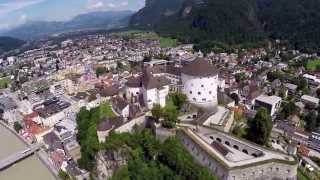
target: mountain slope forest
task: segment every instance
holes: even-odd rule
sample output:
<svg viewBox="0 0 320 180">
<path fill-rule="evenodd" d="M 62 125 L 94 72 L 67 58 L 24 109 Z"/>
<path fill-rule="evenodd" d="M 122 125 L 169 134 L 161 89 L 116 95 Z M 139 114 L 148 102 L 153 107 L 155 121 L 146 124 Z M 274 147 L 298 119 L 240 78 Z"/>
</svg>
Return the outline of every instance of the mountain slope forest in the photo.
<svg viewBox="0 0 320 180">
<path fill-rule="evenodd" d="M 173 36 L 185 42 L 199 43 L 220 42 L 233 45 L 238 44 L 254 44 L 259 45 L 267 39 L 280 39 L 285 42 L 292 48 L 294 48 L 309 52 L 320 52 L 320 12 L 318 8 L 320 5 L 320 0 L 218 0 L 147 0 L 145 7 L 131 17 L 130 26 L 133 28 L 149 30 L 154 30 L 160 34 Z"/>
</svg>

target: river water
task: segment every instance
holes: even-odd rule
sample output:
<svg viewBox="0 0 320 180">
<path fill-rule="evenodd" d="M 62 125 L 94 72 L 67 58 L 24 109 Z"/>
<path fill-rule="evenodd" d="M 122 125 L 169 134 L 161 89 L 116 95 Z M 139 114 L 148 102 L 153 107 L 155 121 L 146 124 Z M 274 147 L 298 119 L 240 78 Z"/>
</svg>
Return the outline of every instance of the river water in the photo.
<svg viewBox="0 0 320 180">
<path fill-rule="evenodd" d="M 45 166 L 38 158 L 37 156 L 33 155 L 15 164 L 7 169 L 0 171 L 0 180 L 55 180 L 54 176 L 50 172 Z M 0 126 L 0 160 L 5 158 L 10 155 L 16 152 L 26 149 L 26 145 L 22 142 L 13 134 L 8 130 L 1 125 Z"/>
</svg>

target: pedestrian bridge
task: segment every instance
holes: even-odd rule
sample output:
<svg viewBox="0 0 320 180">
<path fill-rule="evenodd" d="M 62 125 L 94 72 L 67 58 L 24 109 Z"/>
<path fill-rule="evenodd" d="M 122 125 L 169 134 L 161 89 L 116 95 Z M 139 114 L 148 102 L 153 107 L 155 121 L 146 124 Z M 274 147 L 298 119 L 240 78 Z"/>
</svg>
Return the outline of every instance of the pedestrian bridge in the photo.
<svg viewBox="0 0 320 180">
<path fill-rule="evenodd" d="M 42 145 L 40 144 L 35 144 L 37 145 L 33 145 L 24 150 L 11 155 L 6 158 L 2 160 L 0 160 L 0 171 L 1 171 L 9 167 L 19 161 L 22 160 L 27 157 L 31 155 L 38 150 L 39 150 Z"/>
</svg>

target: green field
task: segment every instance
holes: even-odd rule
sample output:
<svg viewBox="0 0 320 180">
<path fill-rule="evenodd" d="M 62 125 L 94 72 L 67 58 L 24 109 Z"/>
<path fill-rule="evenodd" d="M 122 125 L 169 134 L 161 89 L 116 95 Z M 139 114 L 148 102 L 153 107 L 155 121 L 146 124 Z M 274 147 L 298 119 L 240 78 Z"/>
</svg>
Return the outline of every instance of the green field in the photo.
<svg viewBox="0 0 320 180">
<path fill-rule="evenodd" d="M 306 66 L 307 70 L 312 71 L 320 70 L 320 59 L 313 59 L 315 60 L 310 60 L 308 61 Z"/>
<path fill-rule="evenodd" d="M 9 78 L 0 78 L 0 89 L 2 89 L 6 88 L 10 85 L 11 81 Z"/>
<path fill-rule="evenodd" d="M 176 47 L 177 45 L 177 40 L 175 39 L 170 38 L 160 37 L 159 41 L 160 43 L 160 47 L 163 48 L 172 47 Z"/>
<path fill-rule="evenodd" d="M 310 178 L 299 168 L 298 167 L 297 179 L 300 180 L 311 180 L 311 178 Z"/>
<path fill-rule="evenodd" d="M 168 37 L 162 37 L 157 34 L 158 33 L 152 32 L 148 32 L 136 30 L 130 30 L 132 31 L 127 31 L 114 33 L 114 35 L 116 35 L 125 38 L 133 39 L 150 40 L 158 40 L 160 44 L 160 47 L 164 48 L 171 47 L 176 47 L 177 45 L 177 39 L 175 39 Z"/>
</svg>

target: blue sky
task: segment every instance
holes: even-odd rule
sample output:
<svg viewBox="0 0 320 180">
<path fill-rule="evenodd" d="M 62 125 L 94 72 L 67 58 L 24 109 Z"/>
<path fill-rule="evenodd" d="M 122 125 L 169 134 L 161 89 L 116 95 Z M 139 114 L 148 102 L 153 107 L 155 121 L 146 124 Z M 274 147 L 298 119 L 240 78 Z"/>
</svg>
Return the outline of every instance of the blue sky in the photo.
<svg viewBox="0 0 320 180">
<path fill-rule="evenodd" d="M 22 24 L 28 21 L 36 21 L 40 20 L 51 21 L 62 21 L 70 19 L 76 15 L 96 11 L 119 10 L 132 10 L 136 11 L 144 6 L 144 0 L 0 0 L 0 32 Z"/>
</svg>

